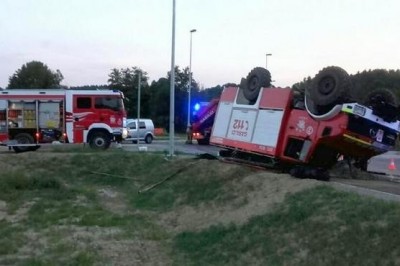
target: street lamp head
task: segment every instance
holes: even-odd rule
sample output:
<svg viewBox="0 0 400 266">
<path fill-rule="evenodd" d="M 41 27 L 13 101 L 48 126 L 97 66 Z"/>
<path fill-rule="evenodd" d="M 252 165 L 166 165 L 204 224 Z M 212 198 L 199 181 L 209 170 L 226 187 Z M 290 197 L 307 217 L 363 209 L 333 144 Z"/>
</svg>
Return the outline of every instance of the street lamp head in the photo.
<svg viewBox="0 0 400 266">
<path fill-rule="evenodd" d="M 271 53 L 267 53 L 266 56 L 272 56 L 272 54 Z"/>
<path fill-rule="evenodd" d="M 192 33 L 198 31 L 196 29 L 192 29 L 190 32 Z"/>
</svg>

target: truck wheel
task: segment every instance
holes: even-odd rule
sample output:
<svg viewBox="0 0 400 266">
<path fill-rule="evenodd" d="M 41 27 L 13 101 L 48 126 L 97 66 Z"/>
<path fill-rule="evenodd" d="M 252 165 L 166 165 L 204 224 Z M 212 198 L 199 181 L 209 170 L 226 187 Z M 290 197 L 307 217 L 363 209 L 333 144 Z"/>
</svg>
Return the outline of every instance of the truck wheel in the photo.
<svg viewBox="0 0 400 266">
<path fill-rule="evenodd" d="M 311 100 L 313 100 L 316 105 L 322 106 L 326 106 L 341 103 L 345 100 L 350 93 L 351 85 L 350 78 L 346 71 L 339 67 L 334 66 L 330 66 L 323 69 L 316 75 L 312 81 L 309 93 Z"/>
<path fill-rule="evenodd" d="M 205 138 L 203 139 L 198 139 L 197 141 L 199 146 L 200 145 L 209 145 L 209 138 Z"/>
<path fill-rule="evenodd" d="M 20 133 L 16 135 L 14 139 L 20 144 L 32 144 L 34 143 L 34 139 L 30 134 L 26 133 Z M 22 152 L 31 151 L 33 147 L 28 146 L 18 147 L 16 146 L 12 149 L 17 153 Z"/>
<path fill-rule="evenodd" d="M 102 132 L 96 132 L 94 133 L 93 133 L 89 141 L 89 144 L 91 148 L 95 149 L 104 150 L 110 147 L 111 141 L 109 137 L 106 133 Z"/>
<path fill-rule="evenodd" d="M 250 101 L 254 101 L 257 99 L 259 92 L 262 87 L 269 87 L 271 84 L 271 76 L 270 72 L 266 69 L 261 67 L 257 67 L 250 71 L 246 79 L 246 82 L 242 82 L 241 85 L 242 85 L 243 93 L 246 99 Z"/>
<path fill-rule="evenodd" d="M 145 143 L 150 144 L 152 143 L 153 137 L 151 135 L 147 135 L 145 138 Z"/>
<path fill-rule="evenodd" d="M 363 102 L 363 104 L 367 106 L 372 107 L 377 103 L 379 102 L 383 102 L 397 106 L 398 102 L 398 100 L 396 96 L 393 92 L 388 89 L 382 88 L 371 91 L 367 94 Z"/>
</svg>

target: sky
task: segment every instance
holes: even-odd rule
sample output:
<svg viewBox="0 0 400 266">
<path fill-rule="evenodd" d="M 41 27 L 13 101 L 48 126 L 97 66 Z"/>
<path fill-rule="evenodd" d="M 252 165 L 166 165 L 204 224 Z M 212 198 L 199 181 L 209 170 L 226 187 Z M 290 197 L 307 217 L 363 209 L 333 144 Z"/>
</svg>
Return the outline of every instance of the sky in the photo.
<svg viewBox="0 0 400 266">
<path fill-rule="evenodd" d="M 202 87 L 207 88 L 228 83 L 237 83 L 255 67 L 267 67 L 271 73 L 274 86 L 291 86 L 309 76 L 313 77 L 324 67 L 333 65 L 343 67 L 350 75 L 360 71 L 379 68 L 388 69 L 400 69 L 400 1 L 396 0 L 245 0 L 176 0 L 175 45 L 175 64 L 183 68 L 190 65 L 190 37 L 192 37 L 192 67 L 193 77 Z M 112 68 L 139 67 L 148 73 L 150 82 L 166 76 L 171 67 L 172 41 L 172 20 L 173 0 L 0 0 L 0 87 L 6 87 L 11 76 L 26 63 L 34 60 L 42 62 L 54 71 L 59 69 L 64 77 L 62 84 L 68 86 L 99 85 L 106 84 Z M 191 34 L 192 29 L 198 30 Z"/>
</svg>

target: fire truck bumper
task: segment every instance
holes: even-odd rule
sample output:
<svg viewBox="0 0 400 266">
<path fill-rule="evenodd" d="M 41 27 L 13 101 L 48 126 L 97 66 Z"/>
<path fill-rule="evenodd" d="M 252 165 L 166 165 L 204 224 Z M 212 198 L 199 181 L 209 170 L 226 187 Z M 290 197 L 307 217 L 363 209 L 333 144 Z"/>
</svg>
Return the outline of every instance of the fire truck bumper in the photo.
<svg viewBox="0 0 400 266">
<path fill-rule="evenodd" d="M 121 141 L 127 138 L 128 136 L 128 132 L 126 128 L 123 128 L 119 129 L 114 129 L 113 134 L 114 137 L 116 141 Z"/>
</svg>

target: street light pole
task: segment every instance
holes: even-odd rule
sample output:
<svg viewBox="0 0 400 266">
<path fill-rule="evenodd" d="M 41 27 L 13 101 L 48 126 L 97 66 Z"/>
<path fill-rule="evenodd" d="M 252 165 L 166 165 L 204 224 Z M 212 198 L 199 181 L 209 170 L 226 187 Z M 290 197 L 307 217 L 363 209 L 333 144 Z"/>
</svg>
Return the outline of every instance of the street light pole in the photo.
<svg viewBox="0 0 400 266">
<path fill-rule="evenodd" d="M 176 4 L 175 0 L 173 0 L 173 6 L 172 27 L 172 44 L 171 59 L 170 90 L 170 105 L 169 138 L 169 156 L 174 156 L 174 134 L 175 136 L 174 129 L 174 122 L 175 124 L 174 118 L 175 114 L 174 110 L 175 106 L 175 14 Z"/>
<path fill-rule="evenodd" d="M 137 133 L 137 145 L 139 148 L 140 130 L 140 110 L 141 92 L 141 72 L 138 72 L 138 91 L 137 108 L 137 121 L 136 125 Z"/>
<path fill-rule="evenodd" d="M 271 53 L 267 53 L 266 56 L 266 69 L 268 69 L 267 66 L 267 60 L 268 56 L 272 56 L 272 54 Z"/>
<path fill-rule="evenodd" d="M 192 73 L 191 69 L 192 63 L 192 34 L 197 31 L 196 29 L 192 29 L 190 32 L 190 57 L 189 72 L 189 76 L 188 93 L 188 109 L 187 120 L 187 124 L 188 128 L 190 126 L 191 110 L 191 93 L 192 77 Z"/>
</svg>

